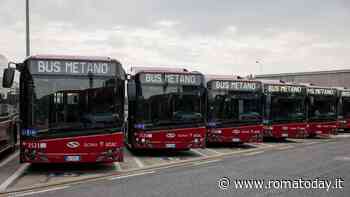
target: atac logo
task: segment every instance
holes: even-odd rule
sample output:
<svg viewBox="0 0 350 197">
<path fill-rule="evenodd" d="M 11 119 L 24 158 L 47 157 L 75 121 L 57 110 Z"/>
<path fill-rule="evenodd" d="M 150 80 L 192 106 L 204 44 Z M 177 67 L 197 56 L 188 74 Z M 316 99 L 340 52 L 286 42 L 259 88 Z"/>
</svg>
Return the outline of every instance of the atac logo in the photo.
<svg viewBox="0 0 350 197">
<path fill-rule="evenodd" d="M 68 142 L 66 145 L 67 147 L 72 149 L 76 148 L 80 146 L 80 143 L 76 141 L 70 141 L 72 142 Z"/>
<path fill-rule="evenodd" d="M 174 133 L 167 133 L 166 136 L 168 138 L 172 138 L 176 137 L 176 134 Z"/>
</svg>

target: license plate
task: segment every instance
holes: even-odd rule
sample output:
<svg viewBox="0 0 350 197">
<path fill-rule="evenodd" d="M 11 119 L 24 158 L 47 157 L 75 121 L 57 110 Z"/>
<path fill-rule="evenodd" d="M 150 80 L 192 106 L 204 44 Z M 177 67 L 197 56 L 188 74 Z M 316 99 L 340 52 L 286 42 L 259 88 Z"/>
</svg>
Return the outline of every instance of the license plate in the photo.
<svg viewBox="0 0 350 197">
<path fill-rule="evenodd" d="M 80 161 L 80 156 L 65 156 L 65 161 L 71 162 L 75 162 Z"/>
<path fill-rule="evenodd" d="M 288 133 L 284 133 L 283 132 L 282 137 L 288 137 Z"/>
<path fill-rule="evenodd" d="M 176 144 L 166 144 L 166 148 L 176 148 Z"/>
<path fill-rule="evenodd" d="M 232 142 L 240 142 L 240 139 L 238 138 L 234 138 L 233 137 Z"/>
<path fill-rule="evenodd" d="M 322 131 L 316 131 L 316 134 L 322 134 Z"/>
</svg>

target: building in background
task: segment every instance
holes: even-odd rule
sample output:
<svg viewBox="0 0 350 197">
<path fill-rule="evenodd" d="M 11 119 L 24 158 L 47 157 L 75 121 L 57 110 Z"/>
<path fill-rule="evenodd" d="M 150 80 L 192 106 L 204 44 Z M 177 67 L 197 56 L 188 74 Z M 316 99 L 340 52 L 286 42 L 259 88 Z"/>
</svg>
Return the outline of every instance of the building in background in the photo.
<svg viewBox="0 0 350 197">
<path fill-rule="evenodd" d="M 308 72 L 286 73 L 276 74 L 272 74 L 256 75 L 255 78 L 257 79 L 261 79 L 282 80 L 288 82 L 306 83 L 310 83 L 315 84 L 319 86 L 342 87 L 350 88 L 350 69 L 347 69 L 343 70 L 338 70 L 324 71 Z"/>
</svg>

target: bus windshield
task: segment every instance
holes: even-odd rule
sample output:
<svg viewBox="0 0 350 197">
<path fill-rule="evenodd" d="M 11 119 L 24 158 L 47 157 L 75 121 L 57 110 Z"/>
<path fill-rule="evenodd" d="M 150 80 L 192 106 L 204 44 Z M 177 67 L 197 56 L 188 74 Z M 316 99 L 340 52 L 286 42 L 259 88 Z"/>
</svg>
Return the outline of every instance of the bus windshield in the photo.
<svg viewBox="0 0 350 197">
<path fill-rule="evenodd" d="M 210 93 L 209 101 L 209 121 L 213 121 L 223 123 L 221 124 L 228 123 L 239 123 L 258 122 L 262 121 L 261 108 L 262 110 L 261 103 L 261 98 L 259 94 L 249 93 L 236 93 L 229 91 L 218 91 Z"/>
<path fill-rule="evenodd" d="M 314 97 L 314 101 L 313 105 L 310 106 L 309 115 L 309 119 L 312 120 L 334 120 L 337 118 L 336 109 L 336 98 L 326 98 Z"/>
<path fill-rule="evenodd" d="M 32 111 L 33 127 L 38 130 L 38 134 L 49 135 L 52 133 L 67 131 L 76 132 L 87 132 L 93 129 L 98 129 L 103 130 L 121 127 L 123 120 L 122 115 L 123 103 L 120 101 L 124 98 L 119 98 L 115 78 L 95 77 L 77 77 L 73 78 L 65 77 L 55 77 L 35 76 L 33 79 L 33 102 Z"/>
<path fill-rule="evenodd" d="M 343 117 L 346 118 L 350 118 L 350 98 L 343 98 L 342 105 L 342 109 Z"/>
<path fill-rule="evenodd" d="M 298 98 L 294 97 L 293 97 L 272 96 L 271 101 L 271 120 L 275 122 L 284 121 L 302 121 L 306 119 L 305 110 L 305 101 L 303 97 Z"/>
<path fill-rule="evenodd" d="M 179 124 L 188 123 L 196 123 L 203 122 L 203 116 L 201 95 L 200 91 L 199 86 L 193 86 L 171 85 L 166 86 L 160 85 L 151 85 L 143 84 L 139 86 L 141 89 L 136 108 L 136 121 L 139 123 L 144 123 L 150 126 L 155 126 Z"/>
</svg>

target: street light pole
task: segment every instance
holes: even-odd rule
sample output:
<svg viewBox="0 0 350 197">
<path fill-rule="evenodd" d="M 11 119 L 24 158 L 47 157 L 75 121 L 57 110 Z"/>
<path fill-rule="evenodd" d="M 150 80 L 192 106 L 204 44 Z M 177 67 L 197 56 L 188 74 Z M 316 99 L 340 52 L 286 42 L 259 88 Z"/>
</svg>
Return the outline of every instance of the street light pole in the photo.
<svg viewBox="0 0 350 197">
<path fill-rule="evenodd" d="M 29 27 L 30 29 L 29 22 L 29 0 L 26 0 L 26 55 L 27 57 L 30 56 L 30 31 Z"/>
</svg>

